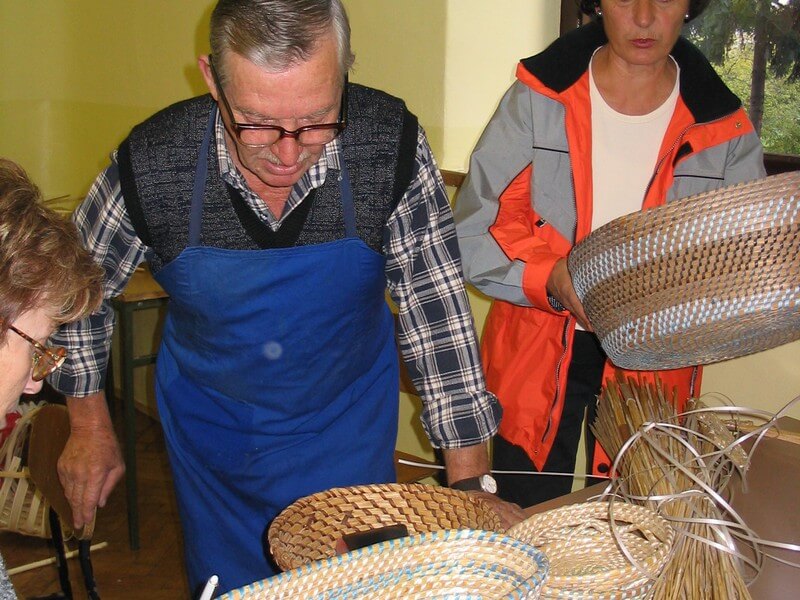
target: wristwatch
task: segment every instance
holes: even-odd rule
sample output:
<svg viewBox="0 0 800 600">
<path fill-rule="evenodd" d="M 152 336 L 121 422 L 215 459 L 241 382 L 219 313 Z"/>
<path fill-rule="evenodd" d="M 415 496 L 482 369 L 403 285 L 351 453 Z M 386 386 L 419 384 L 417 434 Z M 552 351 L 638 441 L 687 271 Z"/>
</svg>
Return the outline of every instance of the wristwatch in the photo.
<svg viewBox="0 0 800 600">
<path fill-rule="evenodd" d="M 498 489 L 496 480 L 489 474 L 484 474 L 479 476 L 465 479 L 457 481 L 449 485 L 450 488 L 462 491 L 481 491 L 496 494 Z"/>
</svg>

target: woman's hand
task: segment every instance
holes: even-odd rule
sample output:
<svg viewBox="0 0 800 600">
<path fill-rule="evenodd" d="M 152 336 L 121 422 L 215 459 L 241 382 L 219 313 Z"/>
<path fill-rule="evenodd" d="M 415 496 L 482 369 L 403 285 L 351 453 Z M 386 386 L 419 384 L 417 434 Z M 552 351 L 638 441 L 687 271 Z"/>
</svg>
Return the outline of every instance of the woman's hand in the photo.
<svg viewBox="0 0 800 600">
<path fill-rule="evenodd" d="M 547 281 L 547 292 L 571 313 L 574 315 L 578 323 L 587 331 L 593 331 L 590 321 L 586 315 L 582 304 L 575 291 L 567 265 L 567 260 L 562 258 L 555 265 Z"/>
</svg>

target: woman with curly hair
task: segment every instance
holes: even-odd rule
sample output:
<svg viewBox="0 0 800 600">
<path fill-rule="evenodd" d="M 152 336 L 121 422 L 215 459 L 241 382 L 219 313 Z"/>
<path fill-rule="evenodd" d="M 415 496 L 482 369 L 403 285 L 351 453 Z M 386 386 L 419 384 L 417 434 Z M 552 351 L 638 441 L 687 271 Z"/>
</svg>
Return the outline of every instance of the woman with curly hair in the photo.
<svg viewBox="0 0 800 600">
<path fill-rule="evenodd" d="M 9 160 L 0 158 L 0 375 L 0 428 L 5 427 L 5 416 L 14 410 L 22 393 L 38 393 L 44 378 L 63 363 L 66 353 L 63 348 L 47 347 L 47 340 L 58 325 L 89 315 L 99 305 L 102 295 L 101 284 L 103 272 L 81 245 L 74 225 L 45 206 L 38 189 L 30 180 L 23 169 Z M 0 557 L 0 600 L 16 597 Z"/>
</svg>

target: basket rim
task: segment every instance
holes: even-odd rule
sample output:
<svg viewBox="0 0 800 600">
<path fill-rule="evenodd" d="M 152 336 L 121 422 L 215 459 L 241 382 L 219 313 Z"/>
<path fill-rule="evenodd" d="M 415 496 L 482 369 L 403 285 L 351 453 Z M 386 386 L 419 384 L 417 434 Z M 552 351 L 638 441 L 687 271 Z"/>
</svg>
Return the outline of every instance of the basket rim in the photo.
<svg viewBox="0 0 800 600">
<path fill-rule="evenodd" d="M 357 583 L 359 575 L 358 571 L 359 563 L 376 557 L 382 554 L 428 546 L 441 546 L 445 549 L 449 543 L 460 541 L 473 541 L 494 544 L 518 551 L 528 560 L 527 564 L 535 566 L 535 571 L 523 579 L 507 597 L 524 598 L 542 586 L 549 572 L 549 562 L 544 552 L 525 542 L 502 533 L 475 529 L 451 529 L 420 533 L 412 536 L 389 540 L 346 553 L 315 561 L 230 591 L 219 597 L 218 600 L 234 600 L 244 594 L 265 591 L 279 592 L 278 586 L 330 569 L 350 567 L 350 581 L 346 578 L 340 582 L 336 583 L 336 587 Z M 371 574 L 376 574 L 381 570 L 376 566 Z M 446 555 L 442 560 L 448 560 Z"/>
</svg>

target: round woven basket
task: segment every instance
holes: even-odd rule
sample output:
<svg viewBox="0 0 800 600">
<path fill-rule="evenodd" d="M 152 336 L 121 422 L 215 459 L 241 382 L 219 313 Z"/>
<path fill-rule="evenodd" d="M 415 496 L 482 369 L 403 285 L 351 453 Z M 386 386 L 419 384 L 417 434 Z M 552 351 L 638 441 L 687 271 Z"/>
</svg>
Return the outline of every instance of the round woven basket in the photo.
<svg viewBox="0 0 800 600">
<path fill-rule="evenodd" d="M 536 598 L 548 569 L 548 562 L 543 553 L 525 543 L 495 532 L 464 530 L 447 530 L 387 541 L 338 556 L 318 561 L 227 593 L 220 600 L 313 599 L 345 598 L 350 599 L 417 600 L 466 598 L 475 599 L 521 599 Z"/>
<path fill-rule="evenodd" d="M 660 207 L 623 216 L 598 229 L 573 248 L 567 261 L 576 291 L 606 353 L 617 366 L 630 369 L 667 369 L 710 363 L 759 352 L 800 338 L 800 171 L 731 186 L 679 200 Z"/>
<path fill-rule="evenodd" d="M 285 571 L 310 562 L 334 556 L 336 541 L 343 536 L 392 525 L 406 525 L 409 535 L 448 529 L 471 529 L 497 531 L 502 530 L 499 517 L 485 502 L 469 494 L 448 488 L 418 484 L 383 484 L 331 489 L 299 499 L 280 513 L 269 527 L 268 538 L 270 549 L 277 564 Z"/>
<path fill-rule="evenodd" d="M 532 545 L 544 552 L 550 564 L 550 572 L 541 590 L 540 598 L 551 599 L 561 598 L 602 600 L 647 598 L 656 577 L 667 563 L 674 538 L 674 531 L 667 521 L 645 507 L 619 502 L 590 502 L 562 507 L 535 515 L 511 528 L 506 534 Z M 625 555 L 623 547 L 635 561 L 636 567 Z"/>
</svg>

